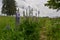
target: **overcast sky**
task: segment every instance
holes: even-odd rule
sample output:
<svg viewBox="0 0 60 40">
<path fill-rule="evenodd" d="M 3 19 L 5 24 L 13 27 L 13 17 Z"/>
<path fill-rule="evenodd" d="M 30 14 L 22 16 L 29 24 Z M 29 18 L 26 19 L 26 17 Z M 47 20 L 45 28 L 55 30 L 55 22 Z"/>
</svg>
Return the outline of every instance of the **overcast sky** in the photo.
<svg viewBox="0 0 60 40">
<path fill-rule="evenodd" d="M 59 12 L 55 12 L 57 11 L 55 10 L 50 9 L 47 7 L 43 5 L 48 1 L 46 0 L 16 0 L 17 5 L 20 7 L 21 6 L 25 6 L 26 7 L 30 5 L 30 6 L 39 10 L 40 10 L 40 16 L 50 16 L 51 17 L 60 16 L 60 10 Z M 2 3 L 1 4 L 2 0 L 0 0 L 0 11 L 1 11 Z M 0 13 L 1 13 L 1 12 L 0 12 Z"/>
</svg>

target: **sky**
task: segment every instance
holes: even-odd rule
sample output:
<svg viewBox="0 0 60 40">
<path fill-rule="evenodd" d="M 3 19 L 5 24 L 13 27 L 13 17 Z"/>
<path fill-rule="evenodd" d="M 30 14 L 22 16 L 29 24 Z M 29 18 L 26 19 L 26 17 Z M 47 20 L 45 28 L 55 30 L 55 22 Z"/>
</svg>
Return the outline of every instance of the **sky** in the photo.
<svg viewBox="0 0 60 40">
<path fill-rule="evenodd" d="M 48 1 L 46 0 L 16 0 L 17 5 L 19 8 L 23 6 L 25 7 L 30 6 L 33 8 L 34 8 L 40 11 L 40 16 L 45 16 L 54 17 L 59 16 L 60 18 L 60 11 L 58 12 L 55 11 L 57 10 L 50 9 L 47 7 L 43 5 Z M 0 0 L 0 11 L 1 11 L 2 3 L 1 4 L 2 0 Z M 1 12 L 0 12 L 0 13 L 1 13 Z"/>
</svg>

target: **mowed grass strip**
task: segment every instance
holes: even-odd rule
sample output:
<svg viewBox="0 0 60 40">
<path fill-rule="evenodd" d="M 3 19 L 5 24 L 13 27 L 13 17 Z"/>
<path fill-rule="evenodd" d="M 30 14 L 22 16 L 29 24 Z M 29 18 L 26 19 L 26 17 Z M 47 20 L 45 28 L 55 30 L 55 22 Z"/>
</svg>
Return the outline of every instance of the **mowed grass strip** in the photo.
<svg viewBox="0 0 60 40">
<path fill-rule="evenodd" d="M 10 27 L 14 27 L 15 25 L 15 17 L 7 16 L 0 16 L 0 30 L 7 26 L 8 25 L 10 25 Z"/>
</svg>

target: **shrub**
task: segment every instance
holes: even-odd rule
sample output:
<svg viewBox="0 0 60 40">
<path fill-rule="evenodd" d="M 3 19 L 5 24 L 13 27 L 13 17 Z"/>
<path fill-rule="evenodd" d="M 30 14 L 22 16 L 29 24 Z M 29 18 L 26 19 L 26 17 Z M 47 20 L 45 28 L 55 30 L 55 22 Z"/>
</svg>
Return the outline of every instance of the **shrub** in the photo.
<svg viewBox="0 0 60 40">
<path fill-rule="evenodd" d="M 20 25 L 20 31 L 23 31 L 24 36 L 24 40 L 39 40 L 39 24 L 36 22 L 32 22 L 28 20 L 26 20 L 21 24 Z"/>
</svg>

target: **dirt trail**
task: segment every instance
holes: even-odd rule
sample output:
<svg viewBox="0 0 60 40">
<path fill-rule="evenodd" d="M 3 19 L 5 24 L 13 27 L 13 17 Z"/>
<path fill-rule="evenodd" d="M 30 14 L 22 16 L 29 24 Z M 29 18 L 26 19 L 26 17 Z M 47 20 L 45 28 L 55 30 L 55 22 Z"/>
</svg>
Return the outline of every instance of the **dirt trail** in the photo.
<svg viewBox="0 0 60 40">
<path fill-rule="evenodd" d="M 46 28 L 47 27 L 42 27 L 40 31 L 40 40 L 47 40 L 46 31 L 47 33 Z"/>
</svg>

